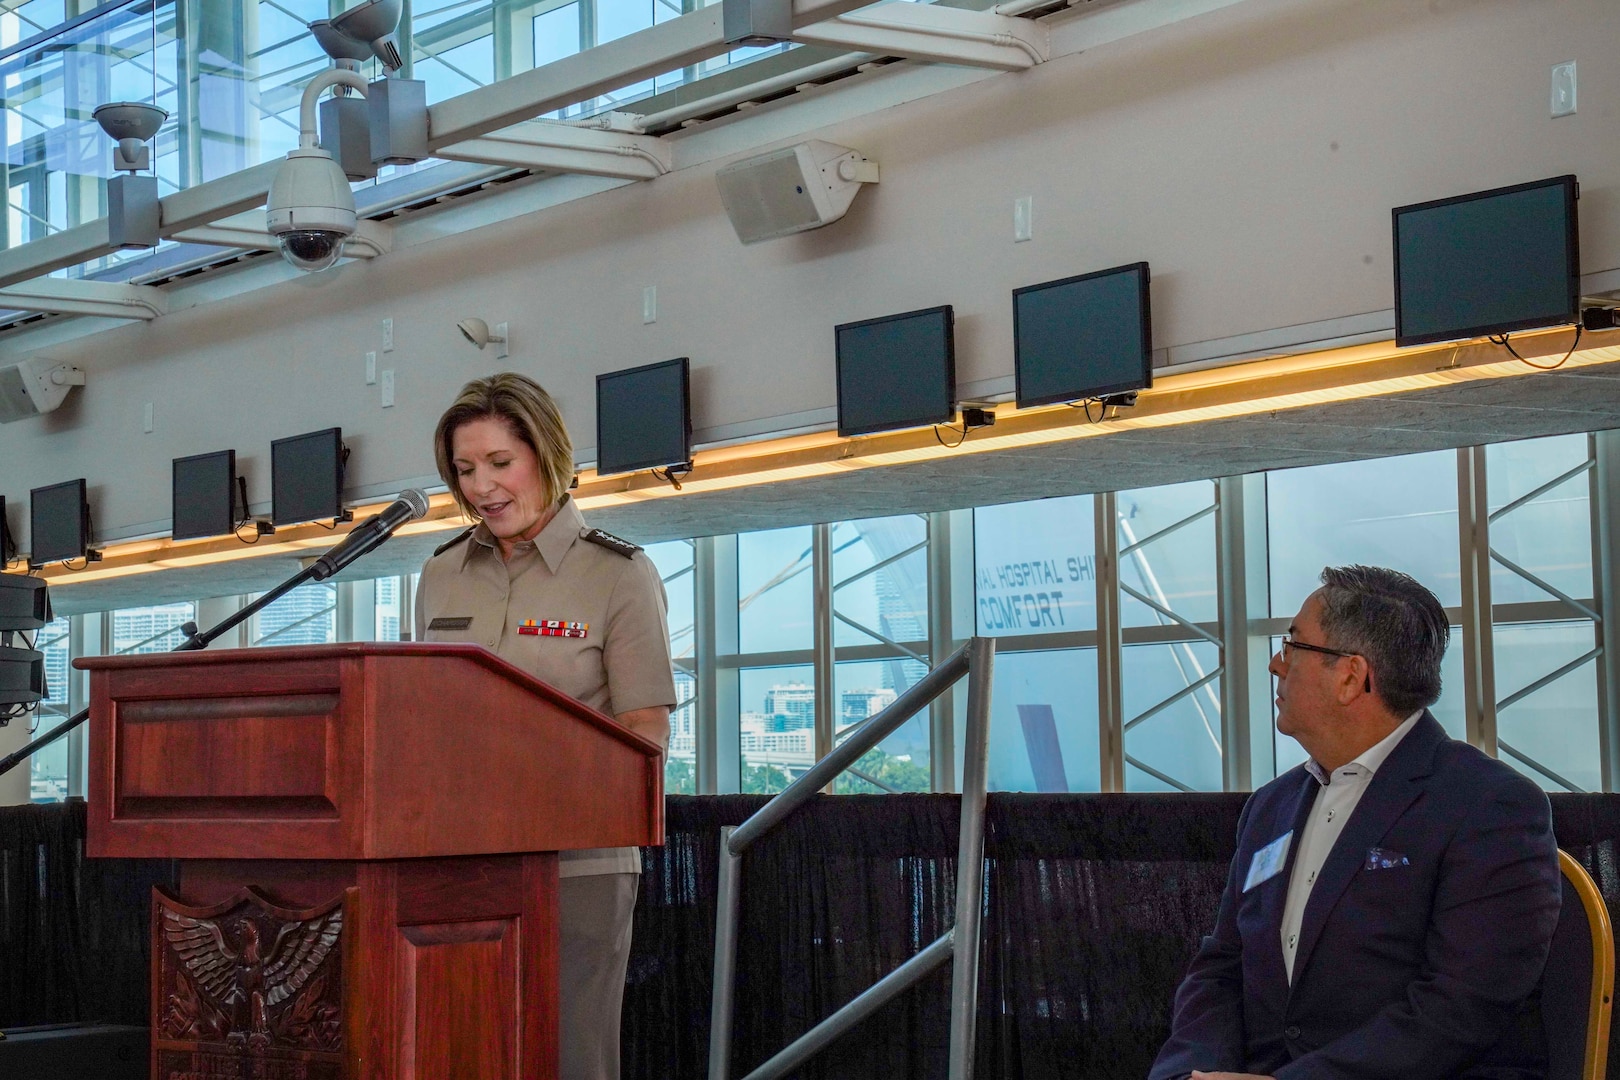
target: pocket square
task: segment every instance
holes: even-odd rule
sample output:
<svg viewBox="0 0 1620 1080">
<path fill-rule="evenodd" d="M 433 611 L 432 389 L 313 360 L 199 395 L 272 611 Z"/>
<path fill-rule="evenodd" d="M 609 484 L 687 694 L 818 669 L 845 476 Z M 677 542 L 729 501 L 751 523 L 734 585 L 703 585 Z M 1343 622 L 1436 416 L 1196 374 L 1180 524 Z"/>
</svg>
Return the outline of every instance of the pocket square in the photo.
<svg viewBox="0 0 1620 1080">
<path fill-rule="evenodd" d="M 1368 849 L 1364 869 L 1369 870 L 1386 870 L 1410 866 L 1408 858 L 1401 853 L 1388 849 L 1374 847 Z"/>
</svg>

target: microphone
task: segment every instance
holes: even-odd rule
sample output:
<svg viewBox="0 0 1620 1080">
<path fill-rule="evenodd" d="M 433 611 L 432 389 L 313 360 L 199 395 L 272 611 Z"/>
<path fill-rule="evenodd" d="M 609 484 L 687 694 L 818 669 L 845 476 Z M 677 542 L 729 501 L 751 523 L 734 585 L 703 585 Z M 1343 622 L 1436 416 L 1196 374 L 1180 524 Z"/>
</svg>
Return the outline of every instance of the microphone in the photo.
<svg viewBox="0 0 1620 1080">
<path fill-rule="evenodd" d="M 323 581 L 382 544 L 405 522 L 423 517 L 428 511 L 428 497 L 418 489 L 408 489 L 400 493 L 398 499 L 382 511 L 358 525 L 336 546 L 318 558 L 312 568 L 311 578 L 316 581 Z"/>
</svg>

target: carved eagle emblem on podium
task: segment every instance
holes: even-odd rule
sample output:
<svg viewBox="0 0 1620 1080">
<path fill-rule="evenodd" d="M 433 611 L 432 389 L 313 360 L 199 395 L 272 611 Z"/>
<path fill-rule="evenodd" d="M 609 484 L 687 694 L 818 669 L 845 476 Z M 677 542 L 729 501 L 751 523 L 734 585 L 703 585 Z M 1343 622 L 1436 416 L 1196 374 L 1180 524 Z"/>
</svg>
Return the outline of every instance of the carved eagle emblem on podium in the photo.
<svg viewBox="0 0 1620 1080">
<path fill-rule="evenodd" d="M 339 942 L 343 926 L 343 908 L 340 904 L 301 920 L 283 921 L 273 916 L 280 911 L 252 896 L 243 898 L 248 908 L 238 905 L 217 917 L 204 917 L 162 904 L 161 930 L 165 944 L 179 962 L 199 996 L 228 1023 L 224 1035 L 226 1044 L 262 1052 L 276 1042 L 284 1025 L 276 1022 L 277 1007 L 299 996 L 314 981 L 312 997 L 322 997 L 323 966 Z"/>
</svg>

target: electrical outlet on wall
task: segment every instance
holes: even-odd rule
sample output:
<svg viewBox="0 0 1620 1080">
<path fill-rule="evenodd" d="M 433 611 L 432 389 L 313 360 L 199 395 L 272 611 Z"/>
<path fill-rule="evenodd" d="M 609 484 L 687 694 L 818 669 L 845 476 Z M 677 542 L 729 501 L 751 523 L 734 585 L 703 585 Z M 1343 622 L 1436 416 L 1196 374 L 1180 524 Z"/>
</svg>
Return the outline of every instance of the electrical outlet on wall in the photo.
<svg viewBox="0 0 1620 1080">
<path fill-rule="evenodd" d="M 1031 240 L 1033 233 L 1032 219 L 1033 213 L 1033 201 L 1032 196 L 1023 196 L 1015 200 L 1013 217 L 1014 223 L 1014 242 L 1022 242 Z"/>
<path fill-rule="evenodd" d="M 374 385 L 377 381 L 377 353 L 374 351 L 368 351 L 365 356 L 364 381 L 366 385 Z"/>
<path fill-rule="evenodd" d="M 385 369 L 380 374 L 380 404 L 382 408 L 389 408 L 395 406 L 395 374 L 394 369 Z"/>
<path fill-rule="evenodd" d="M 394 350 L 394 322 L 392 318 L 384 318 L 382 321 L 382 352 L 388 352 Z"/>
<path fill-rule="evenodd" d="M 644 325 L 656 323 L 657 319 L 657 289 L 655 285 L 645 286 L 642 292 L 642 320 Z"/>
<path fill-rule="evenodd" d="M 145 402 L 143 408 L 143 412 L 142 429 L 144 433 L 152 433 L 154 430 L 154 403 L 150 402 Z"/>
<path fill-rule="evenodd" d="M 1574 115 L 1577 110 L 1577 66 L 1574 60 L 1554 65 L 1551 71 L 1550 113 L 1552 118 Z"/>
</svg>

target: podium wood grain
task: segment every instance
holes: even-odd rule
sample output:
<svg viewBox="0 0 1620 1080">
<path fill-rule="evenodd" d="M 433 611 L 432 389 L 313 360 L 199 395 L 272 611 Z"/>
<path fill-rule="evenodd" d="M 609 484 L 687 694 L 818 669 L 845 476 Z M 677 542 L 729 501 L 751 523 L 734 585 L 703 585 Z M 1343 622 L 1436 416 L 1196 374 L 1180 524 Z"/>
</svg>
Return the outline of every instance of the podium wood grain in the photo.
<svg viewBox="0 0 1620 1080">
<path fill-rule="evenodd" d="M 557 1071 L 557 850 L 662 843 L 662 764 L 660 748 L 475 645 L 357 644 L 95 658 L 76 662 L 91 672 L 89 854 L 97 856 L 181 859 L 178 902 L 196 908 L 222 905 L 247 887 L 284 909 L 314 909 L 350 891 L 343 925 L 345 1075 L 353 1080 L 552 1078 Z M 261 1032 L 258 1051 L 241 1039 L 197 1049 L 189 1075 L 205 1078 L 276 1073 Z M 211 929 L 228 955 L 246 917 Z M 167 1003 L 154 985 L 153 1029 Z"/>
</svg>

